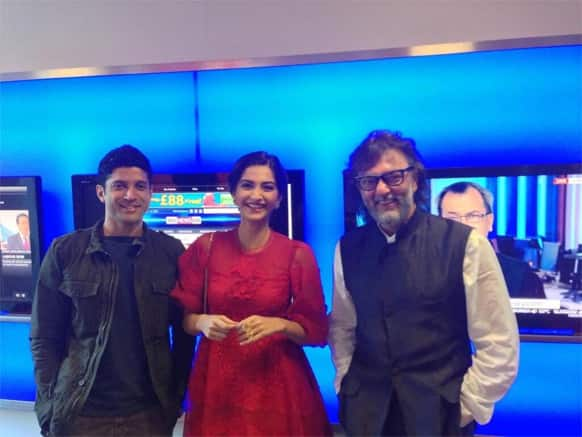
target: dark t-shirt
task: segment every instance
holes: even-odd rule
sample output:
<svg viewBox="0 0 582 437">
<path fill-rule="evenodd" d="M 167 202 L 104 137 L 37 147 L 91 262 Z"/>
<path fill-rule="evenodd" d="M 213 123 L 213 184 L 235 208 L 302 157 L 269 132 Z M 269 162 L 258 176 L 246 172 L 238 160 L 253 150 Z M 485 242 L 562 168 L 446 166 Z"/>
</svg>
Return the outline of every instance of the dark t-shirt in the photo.
<svg viewBox="0 0 582 437">
<path fill-rule="evenodd" d="M 97 372 L 95 381 L 81 414 L 88 416 L 125 416 L 149 408 L 158 402 L 151 382 L 141 330 L 133 278 L 134 271 L 135 249 L 132 245 L 133 237 L 105 237 L 103 243 L 105 248 L 118 268 L 119 278 L 112 323 L 110 334 Z"/>
</svg>

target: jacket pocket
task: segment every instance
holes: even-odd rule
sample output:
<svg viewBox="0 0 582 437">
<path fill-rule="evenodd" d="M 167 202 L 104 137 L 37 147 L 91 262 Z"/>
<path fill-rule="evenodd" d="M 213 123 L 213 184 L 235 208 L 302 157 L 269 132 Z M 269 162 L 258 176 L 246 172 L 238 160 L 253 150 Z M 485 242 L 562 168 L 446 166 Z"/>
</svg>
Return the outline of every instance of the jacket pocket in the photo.
<svg viewBox="0 0 582 437">
<path fill-rule="evenodd" d="M 169 325 L 169 309 L 170 301 L 169 292 L 173 289 L 175 281 L 160 280 L 162 281 L 152 281 L 150 291 L 145 309 L 147 316 L 145 323 L 145 336 L 148 338 L 153 338 L 166 337 Z"/>
<path fill-rule="evenodd" d="M 71 321 L 72 328 L 76 334 L 76 338 L 83 338 L 87 336 L 96 336 L 102 319 L 102 308 L 99 290 L 99 283 L 73 280 L 64 280 L 59 287 L 60 291 L 71 299 L 72 304 Z"/>
<path fill-rule="evenodd" d="M 74 298 L 84 298 L 94 296 L 98 293 L 99 284 L 97 283 L 84 281 L 70 280 L 65 280 L 60 284 L 59 290 L 69 297 Z"/>
</svg>

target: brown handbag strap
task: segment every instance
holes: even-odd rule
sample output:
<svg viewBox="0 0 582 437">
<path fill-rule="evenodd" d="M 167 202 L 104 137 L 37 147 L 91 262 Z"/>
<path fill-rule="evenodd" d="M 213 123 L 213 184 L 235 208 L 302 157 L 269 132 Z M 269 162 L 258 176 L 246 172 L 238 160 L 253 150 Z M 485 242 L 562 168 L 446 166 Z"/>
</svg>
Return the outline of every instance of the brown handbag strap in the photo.
<svg viewBox="0 0 582 437">
<path fill-rule="evenodd" d="M 214 232 L 210 233 L 208 248 L 206 264 L 204 270 L 203 296 L 203 313 L 206 314 L 208 309 L 208 265 L 209 267 L 211 249 L 214 236 Z"/>
</svg>

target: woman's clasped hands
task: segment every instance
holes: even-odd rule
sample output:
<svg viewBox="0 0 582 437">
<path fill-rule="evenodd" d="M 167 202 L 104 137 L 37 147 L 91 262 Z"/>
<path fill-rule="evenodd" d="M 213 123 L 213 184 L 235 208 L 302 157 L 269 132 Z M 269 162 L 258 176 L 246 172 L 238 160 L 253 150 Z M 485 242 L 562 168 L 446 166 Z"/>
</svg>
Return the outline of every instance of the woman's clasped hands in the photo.
<svg viewBox="0 0 582 437">
<path fill-rule="evenodd" d="M 198 330 L 204 334 L 209 339 L 215 341 L 221 341 L 225 339 L 231 330 L 235 329 L 238 335 L 238 340 L 241 346 L 249 344 L 276 333 L 284 332 L 286 324 L 286 320 L 276 317 L 267 317 L 254 315 L 237 322 L 224 315 L 214 315 L 202 314 L 198 316 L 197 325 Z"/>
</svg>

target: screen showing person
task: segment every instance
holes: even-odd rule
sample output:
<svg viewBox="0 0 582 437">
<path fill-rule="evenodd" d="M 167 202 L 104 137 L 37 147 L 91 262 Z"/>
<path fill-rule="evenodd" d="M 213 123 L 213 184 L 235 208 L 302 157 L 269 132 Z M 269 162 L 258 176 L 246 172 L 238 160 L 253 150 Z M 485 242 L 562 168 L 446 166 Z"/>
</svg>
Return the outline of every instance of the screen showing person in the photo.
<svg viewBox="0 0 582 437">
<path fill-rule="evenodd" d="M 18 231 L 8 237 L 6 246 L 7 250 L 30 251 L 30 229 L 29 218 L 27 213 L 19 213 L 16 217 L 16 224 Z"/>
<path fill-rule="evenodd" d="M 9 314 L 29 314 L 41 257 L 41 226 L 39 214 L 41 210 L 40 205 L 41 182 L 39 177 L 0 176 L 0 311 Z"/>
<path fill-rule="evenodd" d="M 33 282 L 33 263 L 30 240 L 30 225 L 28 211 L 22 210 L 5 210 L 0 212 L 1 221 L 10 225 L 10 227 L 6 227 L 0 249 L 0 270 L 1 274 L 0 287 L 0 310 L 10 313 L 28 313 L 30 309 L 30 300 L 32 296 Z"/>
<path fill-rule="evenodd" d="M 30 276 L 32 267 L 30 235 L 30 224 L 28 210 L 0 210 L 0 220 L 3 226 L 1 249 L 2 257 L 1 268 L 4 286 L 13 279 L 17 277 L 17 281 L 22 282 L 23 278 Z M 20 283 L 20 287 L 13 286 L 14 289 L 24 286 Z M 28 284 L 27 289 L 33 284 Z"/>
<path fill-rule="evenodd" d="M 490 191 L 476 183 L 467 181 L 460 181 L 447 186 L 441 191 L 437 199 L 437 207 L 440 216 L 463 223 L 473 228 L 486 237 L 492 232 L 494 219 L 493 208 L 493 197 Z M 503 272 L 508 288 L 511 297 L 545 298 L 543 283 L 526 261 L 498 252 L 497 256 Z"/>
</svg>

